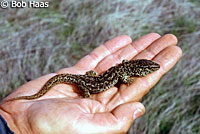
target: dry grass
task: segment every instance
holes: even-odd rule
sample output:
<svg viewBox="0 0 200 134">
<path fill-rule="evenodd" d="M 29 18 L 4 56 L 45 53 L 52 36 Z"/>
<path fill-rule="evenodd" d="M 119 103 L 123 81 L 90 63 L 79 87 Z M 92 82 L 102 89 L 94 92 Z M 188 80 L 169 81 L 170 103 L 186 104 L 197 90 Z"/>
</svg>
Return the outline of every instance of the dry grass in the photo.
<svg viewBox="0 0 200 134">
<path fill-rule="evenodd" d="M 155 0 L 148 0 L 144 1 L 134 0 L 97 1 L 89 0 L 82 1 L 76 0 L 57 1 L 49 0 L 51 6 L 47 9 L 31 9 L 27 8 L 21 9 L 0 9 L 0 77 L 0 93 L 2 98 L 25 82 L 36 78 L 44 74 L 56 71 L 61 68 L 70 66 L 75 63 L 83 56 L 100 44 L 111 38 L 121 34 L 128 34 L 134 39 L 150 32 L 157 32 L 161 34 L 169 33 L 173 33 L 178 37 L 179 41 L 178 45 L 183 49 L 183 56 L 180 62 L 166 75 L 160 81 L 143 100 L 147 113 L 141 118 L 136 121 L 130 129 L 129 133 L 157 134 L 175 134 L 179 133 L 186 134 L 198 134 L 200 131 L 200 66 L 200 0 L 169 0 L 165 1 Z"/>
</svg>

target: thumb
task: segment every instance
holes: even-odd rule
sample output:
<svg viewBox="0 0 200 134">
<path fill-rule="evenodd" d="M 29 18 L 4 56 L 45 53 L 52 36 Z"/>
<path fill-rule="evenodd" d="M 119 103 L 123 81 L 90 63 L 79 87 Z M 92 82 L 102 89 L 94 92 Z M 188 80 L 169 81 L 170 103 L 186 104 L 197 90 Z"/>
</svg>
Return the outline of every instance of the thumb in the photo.
<svg viewBox="0 0 200 134">
<path fill-rule="evenodd" d="M 138 102 L 132 102 L 128 103 L 120 105 L 112 111 L 112 113 L 117 119 L 119 124 L 120 123 L 122 125 L 121 127 L 128 130 L 133 122 L 135 120 L 141 116 L 145 113 L 145 108 L 142 103 Z"/>
</svg>

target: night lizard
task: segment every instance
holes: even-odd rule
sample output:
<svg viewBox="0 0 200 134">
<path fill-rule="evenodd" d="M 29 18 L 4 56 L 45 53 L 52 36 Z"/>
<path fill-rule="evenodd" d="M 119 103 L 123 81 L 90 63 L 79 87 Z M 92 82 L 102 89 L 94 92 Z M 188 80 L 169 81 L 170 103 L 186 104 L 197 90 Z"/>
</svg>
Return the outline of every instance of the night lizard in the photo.
<svg viewBox="0 0 200 134">
<path fill-rule="evenodd" d="M 79 89 L 83 91 L 83 95 L 81 95 L 85 98 L 89 98 L 91 93 L 92 94 L 96 94 L 104 91 L 116 85 L 118 82 L 123 83 L 130 85 L 133 81 L 134 77 L 141 77 L 153 72 L 159 69 L 160 65 L 150 60 L 142 59 L 138 59 L 140 60 L 124 60 L 119 64 L 110 68 L 106 71 L 103 73 L 99 75 L 94 71 L 93 70 L 89 71 L 84 75 L 78 74 L 60 74 L 56 75 L 47 81 L 41 89 L 36 93 L 32 95 L 28 96 L 21 96 L 9 99 L 7 100 L 16 100 L 23 99 L 30 100 L 39 98 L 46 94 L 52 87 L 56 85 L 61 83 L 65 83 L 74 84 L 79 87 Z"/>
</svg>

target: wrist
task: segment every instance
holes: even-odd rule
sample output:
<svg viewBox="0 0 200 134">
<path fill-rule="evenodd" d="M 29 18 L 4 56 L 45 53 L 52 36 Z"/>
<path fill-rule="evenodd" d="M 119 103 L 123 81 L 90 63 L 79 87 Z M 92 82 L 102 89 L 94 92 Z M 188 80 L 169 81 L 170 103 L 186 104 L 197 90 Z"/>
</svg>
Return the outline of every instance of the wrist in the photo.
<svg viewBox="0 0 200 134">
<path fill-rule="evenodd" d="M 14 120 L 10 114 L 3 110 L 3 109 L 0 104 L 0 114 L 6 122 L 11 131 L 12 131 L 16 134 L 20 134 L 20 132 L 15 123 Z"/>
</svg>

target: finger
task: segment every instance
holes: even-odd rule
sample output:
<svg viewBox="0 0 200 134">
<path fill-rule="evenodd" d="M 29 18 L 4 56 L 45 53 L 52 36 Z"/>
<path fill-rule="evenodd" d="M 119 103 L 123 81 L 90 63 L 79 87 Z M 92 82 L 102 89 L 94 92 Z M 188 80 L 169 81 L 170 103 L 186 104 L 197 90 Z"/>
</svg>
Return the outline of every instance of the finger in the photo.
<svg viewBox="0 0 200 134">
<path fill-rule="evenodd" d="M 153 59 L 155 62 L 160 64 L 160 68 L 159 70 L 144 77 L 136 79 L 134 83 L 128 87 L 125 85 L 123 85 L 121 86 L 119 91 L 112 99 L 107 105 L 108 107 L 112 109 L 118 105 L 122 104 L 123 103 L 134 101 L 138 101 L 158 82 L 160 78 L 174 66 L 180 58 L 182 54 L 182 52 L 180 48 L 176 46 L 171 46 L 165 49 L 161 52 Z"/>
<path fill-rule="evenodd" d="M 142 103 L 136 102 L 133 102 L 129 103 L 123 104 L 119 106 L 112 111 L 112 113 L 116 118 L 121 128 L 125 129 L 125 131 L 129 129 L 133 122 L 133 121 L 142 116 L 145 112 L 145 108 Z"/>
<path fill-rule="evenodd" d="M 112 111 L 113 112 L 96 113 L 86 122 L 93 124 L 93 126 L 94 126 L 95 123 L 95 127 L 92 127 L 88 130 L 87 128 L 83 127 L 84 130 L 85 128 L 85 133 L 87 130 L 87 133 L 93 132 L 104 133 L 123 133 L 127 132 L 131 125 L 133 121 L 137 118 L 138 118 L 144 114 L 145 110 L 144 106 L 140 103 L 139 102 L 135 102 L 133 103 L 129 103 L 121 105 Z M 84 124 L 80 125 L 83 126 Z"/>
<path fill-rule="evenodd" d="M 163 51 L 157 56 L 153 59 L 155 62 L 160 64 L 160 69 L 157 71 L 145 77 L 139 79 L 132 85 L 127 89 L 129 90 L 124 90 L 124 93 L 123 91 L 122 96 L 126 96 L 127 97 L 126 101 L 130 101 L 131 100 L 136 101 L 141 99 L 160 79 L 163 75 L 167 72 L 177 63 L 180 58 L 182 54 L 182 52 L 180 48 L 175 46 L 170 46 Z M 127 94 L 134 90 L 136 93 L 137 97 L 133 96 L 132 97 L 128 97 Z M 137 87 L 137 91 L 136 91 L 136 87 Z"/>
<path fill-rule="evenodd" d="M 121 35 L 121 36 L 116 37 L 108 41 L 102 45 L 101 45 L 95 49 L 89 54 L 84 57 L 76 64 L 70 69 L 73 73 L 75 69 L 76 70 L 80 72 L 76 72 L 82 74 L 83 72 L 85 73 L 86 71 L 93 70 L 98 63 L 99 62 L 105 57 L 108 55 L 113 53 L 123 47 L 132 42 L 131 38 L 129 36 L 125 35 Z M 69 69 L 70 68 L 64 68 L 56 72 L 59 73 L 66 73 L 70 72 Z"/>
<path fill-rule="evenodd" d="M 101 45 L 95 49 L 89 54 L 81 59 L 75 66 L 75 67 L 87 69 L 91 69 L 95 68 L 95 67 L 98 63 L 99 62 L 104 58 L 109 55 L 115 52 L 121 48 L 131 43 L 132 41 L 130 37 L 126 35 L 123 35 L 116 37 L 108 41 L 102 45 Z"/>
<path fill-rule="evenodd" d="M 141 116 L 145 113 L 145 108 L 142 103 L 138 102 L 131 102 L 129 103 L 123 104 L 119 106 L 112 111 L 113 115 L 119 120 L 123 121 L 124 120 L 129 120 L 133 121 Z M 140 114 L 141 115 L 137 115 L 135 114 L 139 114 L 139 113 L 133 113 L 137 111 L 138 112 L 137 110 L 139 110 L 140 113 Z"/>
<path fill-rule="evenodd" d="M 160 38 L 156 40 L 150 45 L 145 49 L 139 53 L 136 57 L 133 58 L 135 59 L 151 59 L 157 55 L 158 53 L 164 49 L 169 46 L 173 46 L 177 44 L 177 40 L 175 36 L 171 34 L 167 34 L 165 35 Z M 125 91 L 127 87 L 126 85 L 122 85 L 121 87 L 121 91 L 122 93 L 124 89 Z M 119 93 L 117 98 L 117 96 L 115 96 L 115 100 L 116 99 L 121 95 Z M 123 101 L 122 99 L 121 102 L 119 100 L 118 103 L 122 103 Z"/>
<path fill-rule="evenodd" d="M 133 42 L 133 43 L 126 46 L 120 49 L 114 53 L 106 57 L 99 63 L 95 69 L 96 71 L 100 73 L 103 72 L 112 66 L 116 64 L 121 62 L 124 59 L 130 59 L 137 55 L 137 54 L 143 50 L 153 42 L 159 38 L 161 36 L 156 33 L 151 33 L 144 36 Z"/>
<path fill-rule="evenodd" d="M 163 36 L 162 37 L 155 41 L 148 47 L 141 52 L 135 57 L 133 58 L 136 59 L 149 59 L 149 60 L 156 56 L 156 55 L 164 49 L 170 46 L 173 46 L 177 44 L 177 42 L 178 42 L 176 37 L 172 34 L 167 34 Z"/>
<path fill-rule="evenodd" d="M 65 68 L 61 69 L 56 72 L 58 74 L 68 73 L 73 74 L 85 74 L 86 70 L 84 69 L 78 68 L 80 69 L 78 69 L 74 67 L 68 67 L 70 68 Z"/>
<path fill-rule="evenodd" d="M 95 68 L 96 71 L 101 72 L 105 70 L 114 64 L 115 64 L 116 60 L 114 60 L 111 58 L 118 57 L 120 62 L 122 58 L 123 59 L 130 59 L 134 56 L 139 52 L 146 48 L 148 46 L 153 42 L 159 38 L 160 38 L 160 35 L 156 33 L 151 33 L 149 34 L 148 34 L 135 41 L 134 43 L 128 45 L 114 53 L 113 54 L 113 55 L 106 57 L 98 66 L 96 70 Z M 108 102 L 113 96 L 114 94 L 115 96 L 116 91 L 110 90 L 110 89 L 97 95 L 97 100 L 98 100 L 104 104 Z M 100 69 L 98 69 L 99 66 Z M 109 63 L 104 63 L 107 62 Z M 110 63 L 111 65 L 108 64 Z"/>
</svg>

